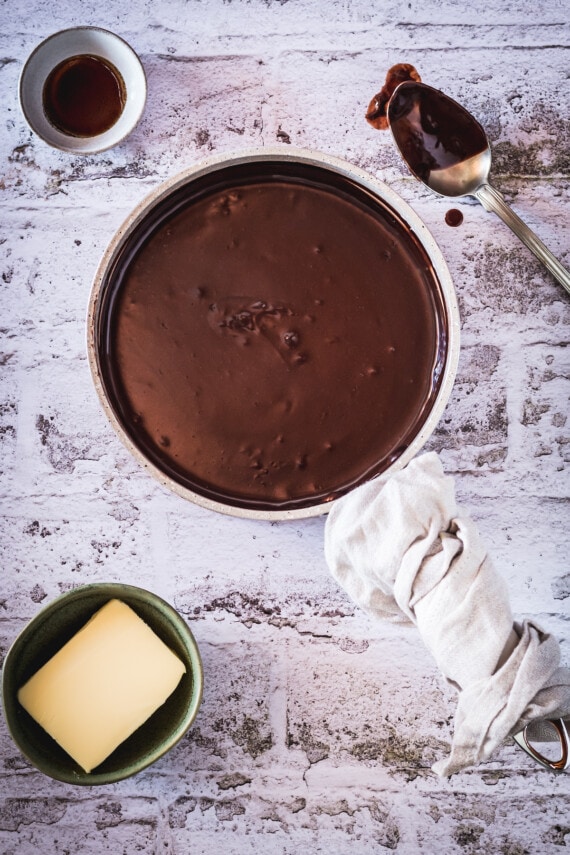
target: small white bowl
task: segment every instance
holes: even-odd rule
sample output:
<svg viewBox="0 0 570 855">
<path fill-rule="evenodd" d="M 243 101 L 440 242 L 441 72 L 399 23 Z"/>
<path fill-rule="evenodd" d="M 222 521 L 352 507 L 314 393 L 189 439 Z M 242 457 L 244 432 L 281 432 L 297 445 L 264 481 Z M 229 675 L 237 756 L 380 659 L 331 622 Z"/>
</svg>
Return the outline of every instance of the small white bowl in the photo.
<svg viewBox="0 0 570 855">
<path fill-rule="evenodd" d="M 145 73 L 139 58 L 130 46 L 120 37 L 104 29 L 88 26 L 68 29 L 53 34 L 37 46 L 24 65 L 20 79 L 19 92 L 21 108 L 26 119 L 33 131 L 52 147 L 77 154 L 91 154 L 109 149 L 123 140 L 134 128 L 142 115 L 146 101 L 147 90 Z M 98 57 L 108 61 L 118 70 L 124 82 L 126 93 L 125 105 L 117 121 L 105 132 L 89 137 L 80 137 L 67 134 L 53 126 L 45 114 L 43 102 L 43 91 L 46 80 L 52 70 L 63 61 L 71 57 L 85 54 Z"/>
</svg>

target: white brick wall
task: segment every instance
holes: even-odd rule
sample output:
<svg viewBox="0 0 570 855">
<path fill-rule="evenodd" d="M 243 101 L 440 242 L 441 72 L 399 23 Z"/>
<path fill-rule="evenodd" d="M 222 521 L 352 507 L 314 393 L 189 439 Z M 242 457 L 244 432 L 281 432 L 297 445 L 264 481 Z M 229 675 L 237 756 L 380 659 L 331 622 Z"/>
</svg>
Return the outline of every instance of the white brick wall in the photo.
<svg viewBox="0 0 570 855">
<path fill-rule="evenodd" d="M 3 508 L 0 539 L 0 649 L 4 651 L 27 620 L 59 592 L 88 581 L 119 580 L 148 587 L 172 601 L 189 621 L 203 652 L 206 685 L 203 705 L 192 731 L 171 753 L 139 776 L 107 788 L 78 790 L 42 777 L 21 757 L 0 720 L 0 851 L 7 855 L 133 853 L 379 853 L 558 853 L 570 844 L 570 777 L 553 778 L 508 744 L 484 766 L 442 782 L 429 771 L 432 762 L 446 753 L 452 731 L 454 699 L 413 630 L 374 623 L 357 611 L 329 577 L 322 551 L 323 519 L 274 524 L 233 519 L 202 510 L 160 489 L 130 458 L 105 420 L 93 390 L 85 353 L 85 313 L 94 270 L 112 234 L 136 203 L 163 180 L 208 155 L 261 145 L 292 144 L 342 156 L 386 180 L 423 218 L 445 253 L 461 301 L 463 350 L 452 399 L 428 447 L 438 450 L 510 587 L 516 614 L 533 615 L 561 639 L 563 662 L 570 666 L 569 603 L 570 416 L 569 298 L 499 221 L 474 202 L 461 203 L 465 223 L 455 230 L 443 223 L 449 203 L 428 193 L 408 176 L 388 135 L 372 131 L 362 116 L 393 62 L 413 62 L 425 80 L 464 102 L 486 127 L 494 145 L 494 182 L 528 223 L 570 267 L 569 14 L 558 0 L 484 0 L 461 4 L 448 0 L 158 0 L 127 4 L 109 0 L 96 12 L 78 0 L 22 0 L 0 7 L 0 254 L 0 492 Z M 108 27 L 126 38 L 140 54 L 148 74 L 149 96 L 145 115 L 130 139 L 109 153 L 82 158 L 52 151 L 29 132 L 17 104 L 17 82 L 24 58 L 41 39 L 55 30 L 82 23 Z"/>
</svg>

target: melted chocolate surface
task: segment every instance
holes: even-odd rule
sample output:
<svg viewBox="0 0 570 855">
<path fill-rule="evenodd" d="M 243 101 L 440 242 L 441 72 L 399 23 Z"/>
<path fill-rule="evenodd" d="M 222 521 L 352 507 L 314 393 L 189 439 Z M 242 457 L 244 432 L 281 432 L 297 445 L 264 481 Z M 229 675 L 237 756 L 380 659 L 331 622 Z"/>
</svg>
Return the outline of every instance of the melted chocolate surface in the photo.
<svg viewBox="0 0 570 855">
<path fill-rule="evenodd" d="M 394 213 L 348 180 L 316 167 L 263 164 L 239 167 L 191 183 L 161 205 L 133 235 L 104 285 L 97 323 L 100 370 L 110 403 L 131 439 L 154 464 L 184 487 L 228 505 L 278 511 L 326 502 L 388 467 L 419 431 L 436 396 L 446 354 L 446 322 L 439 285 L 423 249 Z"/>
</svg>

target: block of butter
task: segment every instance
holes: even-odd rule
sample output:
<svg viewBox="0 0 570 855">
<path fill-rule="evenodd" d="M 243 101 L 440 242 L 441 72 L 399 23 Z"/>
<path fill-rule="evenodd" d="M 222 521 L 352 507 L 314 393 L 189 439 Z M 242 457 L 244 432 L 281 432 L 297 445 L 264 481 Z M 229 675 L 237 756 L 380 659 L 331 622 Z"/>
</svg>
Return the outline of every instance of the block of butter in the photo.
<svg viewBox="0 0 570 855">
<path fill-rule="evenodd" d="M 115 598 L 101 608 L 18 692 L 18 700 L 30 714 L 86 772 L 92 771 L 161 706 L 175 689 L 186 669 L 180 660 L 130 607 Z"/>
</svg>

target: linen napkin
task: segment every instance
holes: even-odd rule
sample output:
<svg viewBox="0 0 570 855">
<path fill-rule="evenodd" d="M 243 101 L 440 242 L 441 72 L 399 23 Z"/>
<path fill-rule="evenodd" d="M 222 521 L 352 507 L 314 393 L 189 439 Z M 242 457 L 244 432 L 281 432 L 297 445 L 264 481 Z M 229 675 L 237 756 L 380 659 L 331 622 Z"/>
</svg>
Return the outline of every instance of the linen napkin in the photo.
<svg viewBox="0 0 570 855">
<path fill-rule="evenodd" d="M 431 767 L 438 775 L 447 776 L 487 759 L 506 738 L 532 721 L 547 718 L 561 718 L 570 715 L 570 670 L 560 667 L 559 641 L 530 620 L 514 624 L 507 588 L 491 562 L 473 521 L 457 506 L 453 478 L 444 474 L 440 458 L 432 452 L 413 459 L 407 466 L 388 479 L 378 478 L 357 488 L 334 504 L 325 525 L 325 556 L 332 574 L 355 602 L 373 616 L 391 621 L 415 624 L 447 681 L 459 691 L 451 754 Z"/>
</svg>

